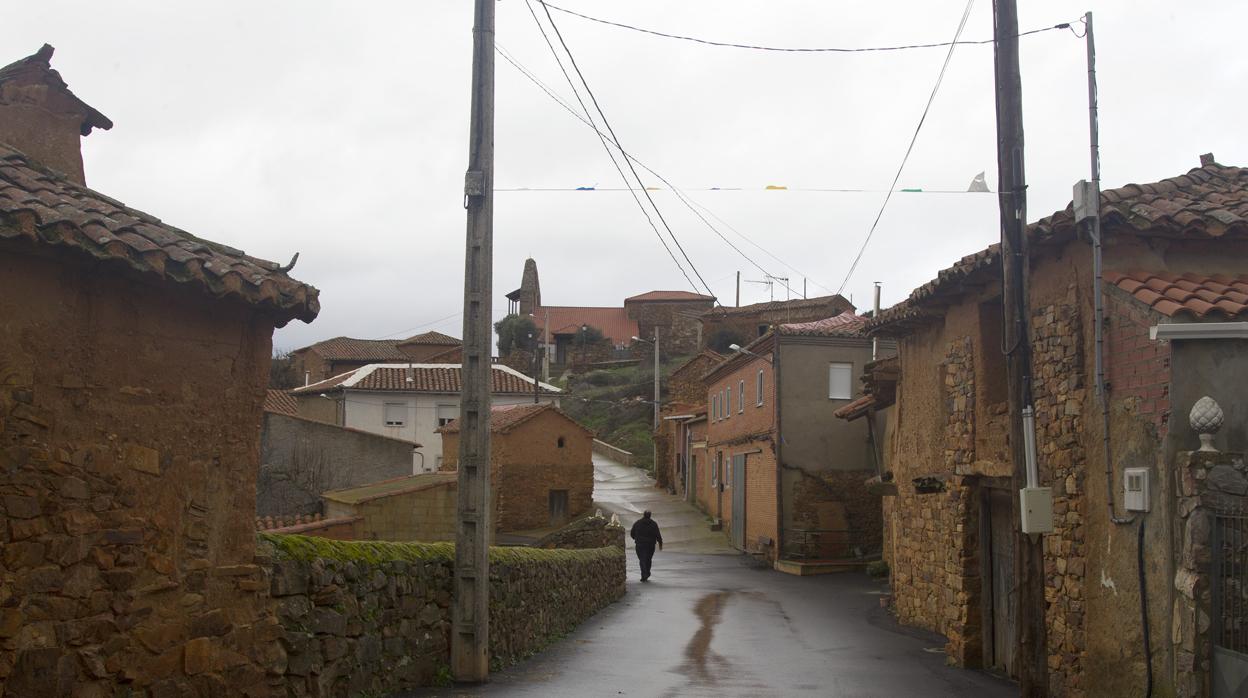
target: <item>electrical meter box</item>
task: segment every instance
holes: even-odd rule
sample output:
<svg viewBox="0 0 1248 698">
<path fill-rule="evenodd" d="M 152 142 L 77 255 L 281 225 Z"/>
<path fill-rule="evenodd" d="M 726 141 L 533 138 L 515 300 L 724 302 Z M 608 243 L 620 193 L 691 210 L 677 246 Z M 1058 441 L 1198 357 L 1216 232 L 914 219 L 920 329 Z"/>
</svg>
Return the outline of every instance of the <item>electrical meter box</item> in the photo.
<svg viewBox="0 0 1248 698">
<path fill-rule="evenodd" d="M 1047 487 L 1032 487 L 1020 490 L 1021 530 L 1024 534 L 1041 534 L 1053 532 L 1053 510 L 1051 489 Z"/>
<path fill-rule="evenodd" d="M 1124 473 L 1124 506 L 1127 511 L 1138 512 L 1149 512 L 1149 473 L 1147 468 L 1125 468 Z"/>
</svg>

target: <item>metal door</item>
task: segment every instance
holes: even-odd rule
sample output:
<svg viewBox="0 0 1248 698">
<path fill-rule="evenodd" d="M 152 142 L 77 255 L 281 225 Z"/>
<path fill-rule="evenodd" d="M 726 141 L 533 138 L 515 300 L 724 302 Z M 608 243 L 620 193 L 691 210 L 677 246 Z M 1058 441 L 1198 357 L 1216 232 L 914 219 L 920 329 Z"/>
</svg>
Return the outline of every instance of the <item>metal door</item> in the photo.
<svg viewBox="0 0 1248 698">
<path fill-rule="evenodd" d="M 984 562 L 985 583 L 982 588 L 991 596 L 986 605 L 990 616 L 985 619 L 985 636 L 990 639 L 985 653 L 988 666 L 1012 677 L 1016 676 L 1015 663 L 1017 632 L 1014 598 L 1014 544 L 1011 490 L 989 489 L 982 500 L 985 506 L 983 532 L 985 536 L 984 547 L 987 558 Z"/>
<path fill-rule="evenodd" d="M 1248 585 L 1248 512 L 1241 501 L 1224 502 L 1214 513 L 1211 534 L 1211 616 L 1213 624 L 1210 630 L 1213 641 L 1211 691 L 1213 698 L 1229 698 L 1248 694 L 1248 605 L 1244 591 Z"/>
<path fill-rule="evenodd" d="M 732 456 L 732 511 L 731 532 L 733 545 L 741 550 L 745 550 L 745 524 L 746 520 L 745 475 L 746 456 L 742 454 Z"/>
</svg>

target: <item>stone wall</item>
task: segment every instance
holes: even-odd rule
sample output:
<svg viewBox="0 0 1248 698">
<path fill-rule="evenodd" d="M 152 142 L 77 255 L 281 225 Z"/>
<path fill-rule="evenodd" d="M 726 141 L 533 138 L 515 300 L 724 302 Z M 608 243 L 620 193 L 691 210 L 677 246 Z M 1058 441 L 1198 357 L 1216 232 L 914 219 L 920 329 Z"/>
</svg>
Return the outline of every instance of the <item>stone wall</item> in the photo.
<svg viewBox="0 0 1248 698">
<path fill-rule="evenodd" d="M 1247 619 L 1224 612 L 1221 618 L 1214 616 L 1211 592 L 1214 516 L 1219 513 L 1248 515 L 1248 474 L 1242 453 L 1198 452 L 1182 452 L 1177 457 L 1175 470 L 1177 505 L 1173 534 L 1178 542 L 1178 567 L 1174 580 L 1172 640 L 1175 657 L 1175 689 L 1177 697 L 1188 698 L 1211 695 L 1210 677 L 1213 634 L 1218 622 L 1240 625 Z M 1227 551 L 1243 560 L 1243 551 Z"/>
<path fill-rule="evenodd" d="M 20 696 L 57 695 L 112 696 L 120 685 L 134 693 L 158 696 L 202 696 L 263 691 L 264 672 L 250 650 L 256 637 L 269 633 L 259 593 L 266 583 L 253 563 L 255 494 L 261 412 L 270 365 L 272 322 L 253 310 L 165 287 L 155 288 L 90 268 L 79 268 L 6 250 L 0 252 L 0 449 L 0 655 L 0 694 Z M 206 664 L 200 648 L 209 643 L 220 651 Z"/>
<path fill-rule="evenodd" d="M 612 546 L 625 547 L 625 530 L 618 522 L 613 523 L 599 513 L 579 519 L 539 540 L 534 546 L 538 548 L 583 549 L 591 549 Z"/>
<path fill-rule="evenodd" d="M 414 443 L 358 430 L 265 411 L 261 436 L 261 463 L 257 484 L 256 516 L 282 516 L 322 512 L 321 494 L 325 491 L 348 488 L 412 474 Z"/>
<path fill-rule="evenodd" d="M 647 302 L 643 301 L 625 301 L 625 307 L 629 318 L 638 322 L 639 336 L 648 339 L 654 337 L 655 327 L 659 329 L 661 354 L 675 356 L 691 354 L 700 349 L 702 328 L 699 316 L 713 307 L 714 300 L 708 300 Z"/>
<path fill-rule="evenodd" d="M 453 581 L 454 547 L 448 543 L 422 544 L 351 542 L 262 534 L 262 562 L 271 572 L 271 605 L 280 623 L 278 636 L 265 645 L 273 660 L 267 665 L 271 685 L 282 687 L 288 696 L 331 695 L 384 695 L 449 679 L 450 621 Z M 625 560 L 622 545 L 584 550 L 539 550 L 528 548 L 492 548 L 490 552 L 490 652 L 493 665 L 504 665 L 538 651 L 620 597 L 625 592 Z"/>
</svg>

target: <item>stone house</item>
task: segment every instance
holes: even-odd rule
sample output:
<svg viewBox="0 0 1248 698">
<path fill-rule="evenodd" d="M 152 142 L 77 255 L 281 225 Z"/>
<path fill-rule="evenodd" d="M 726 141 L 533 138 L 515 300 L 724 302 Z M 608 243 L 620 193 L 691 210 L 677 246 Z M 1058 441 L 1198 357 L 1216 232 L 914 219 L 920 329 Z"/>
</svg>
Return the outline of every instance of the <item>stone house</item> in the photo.
<svg viewBox="0 0 1248 698">
<path fill-rule="evenodd" d="M 460 364 L 372 364 L 289 392 L 298 402 L 298 416 L 422 445 L 413 452 L 412 472 L 431 472 L 439 469 L 443 460 L 442 440 L 437 435 L 437 429 L 458 418 L 460 411 Z M 494 364 L 492 374 L 492 401 L 499 405 L 532 403 L 535 393 L 534 379 L 502 364 Z M 536 387 L 543 402 L 558 402 L 561 391 L 555 386 L 539 382 Z"/>
<path fill-rule="evenodd" d="M 509 532 L 533 530 L 560 526 L 589 510 L 592 504 L 594 480 L 592 455 L 594 434 L 552 404 L 496 405 L 491 412 L 491 484 L 496 514 L 496 530 Z M 444 469 L 456 469 L 460 430 L 457 419 L 439 430 L 443 438 Z"/>
<path fill-rule="evenodd" d="M 660 334 L 661 350 L 664 354 L 683 355 L 695 352 L 699 349 L 697 316 L 714 306 L 715 297 L 680 291 L 653 291 L 627 298 L 621 307 L 559 306 L 543 305 L 536 261 L 530 258 L 525 261 L 521 287 L 507 294 L 509 313 L 530 317 L 543 337 L 542 342 L 552 363 L 563 366 L 572 363 L 570 354 L 574 336 L 582 327 L 589 326 L 599 329 L 618 353 L 631 347 L 633 337 L 653 338 L 657 327 Z M 597 361 L 611 359 L 610 355 L 593 357 Z"/>
<path fill-rule="evenodd" d="M 328 379 L 375 363 L 459 363 L 462 359 L 462 341 L 433 330 L 404 339 L 378 340 L 337 337 L 318 342 L 291 352 L 296 374 L 302 378 L 304 385 Z"/>
<path fill-rule="evenodd" d="M 767 333 L 774 325 L 817 321 L 832 317 L 847 311 L 852 313 L 855 309 L 852 303 L 838 295 L 819 297 L 766 302 L 734 307 L 721 306 L 709 310 L 701 315 L 701 348 L 708 347 L 717 351 L 726 351 L 729 344 L 735 343 L 743 346 Z"/>
<path fill-rule="evenodd" d="M 1195 609 L 1211 617 L 1209 589 L 1191 586 L 1199 576 L 1178 573 L 1208 564 L 1209 548 L 1193 552 L 1211 526 L 1196 491 L 1184 452 L 1197 444 L 1186 415 L 1198 398 L 1208 394 L 1223 404 L 1229 429 L 1220 436 L 1222 449 L 1242 452 L 1248 444 L 1248 405 L 1240 389 L 1248 367 L 1248 170 L 1218 165 L 1207 155 L 1199 168 L 1179 177 L 1106 191 L 1101 198 L 1104 280 L 1101 298 L 1096 297 L 1092 247 L 1076 223 L 1073 206 L 1030 224 L 1029 320 L 1040 484 L 1052 487 L 1054 530 L 1043 537 L 1049 691 L 1054 696 L 1139 696 L 1150 667 L 1158 695 L 1206 695 L 1210 649 L 1196 644 Z M 896 492 L 885 498 L 885 557 L 891 566 L 893 607 L 900 621 L 944 634 L 951 662 L 1015 674 L 1017 633 L 1010 593 L 1014 578 L 1013 516 L 1005 363 L 1002 352 L 1000 261 L 996 245 L 961 260 L 868 324 L 868 333 L 900 342 L 893 426 L 885 435 L 884 466 Z M 1097 399 L 1097 300 L 1103 304 L 1103 357 L 1107 403 Z M 1132 468 L 1133 511 L 1125 511 L 1125 468 Z M 1147 615 L 1152 666 L 1146 665 L 1141 613 Z"/>
<path fill-rule="evenodd" d="M 849 312 L 817 322 L 780 324 L 706 373 L 707 405 L 706 449 L 709 468 L 705 484 L 695 487 L 695 499 L 704 509 L 716 511 L 736 548 L 765 555 L 781 569 L 804 571 L 803 562 L 858 558 L 878 552 L 880 544 L 880 505 L 878 497 L 867 492 L 864 482 L 876 473 L 865 427 L 832 419 L 833 412 L 853 399 L 852 379 L 872 357 L 871 341 L 862 334 L 864 319 Z"/>
<path fill-rule="evenodd" d="M 266 673 L 281 627 L 265 609 L 268 579 L 257 564 L 254 519 L 261 416 L 275 327 L 317 317 L 318 291 L 290 277 L 284 267 L 190 234 L 85 186 L 79 138 L 112 123 L 73 95 L 50 63 L 51 46 L 0 70 L 0 389 L 0 678 L 0 693 L 13 696 L 133 694 L 195 696 L 268 693 Z M 204 198 L 204 205 L 229 206 L 228 198 Z"/>
<path fill-rule="evenodd" d="M 355 539 L 407 542 L 413 541 L 428 542 L 456 540 L 457 475 L 453 473 L 420 473 L 323 493 L 324 508 L 329 521 L 351 521 L 351 533 Z"/>
</svg>

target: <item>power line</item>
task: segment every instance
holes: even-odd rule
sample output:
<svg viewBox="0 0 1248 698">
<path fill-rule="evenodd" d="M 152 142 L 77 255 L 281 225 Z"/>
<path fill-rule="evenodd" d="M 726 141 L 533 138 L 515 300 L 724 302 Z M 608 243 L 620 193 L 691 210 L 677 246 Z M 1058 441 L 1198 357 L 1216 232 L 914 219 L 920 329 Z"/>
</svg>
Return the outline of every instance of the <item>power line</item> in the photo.
<svg viewBox="0 0 1248 698">
<path fill-rule="evenodd" d="M 935 83 L 904 155 L 882 204 L 864 240 L 837 291 L 838 295 L 842 293 L 857 267 L 874 233 L 891 198 L 914 146 L 950 63 L 953 52 L 965 27 L 975 0 L 968 0 L 952 42 L 948 43 L 948 49 Z"/>
<path fill-rule="evenodd" d="M 807 53 L 841 53 L 884 52 L 945 47 L 952 47 L 958 45 L 982 45 L 994 43 L 994 39 L 971 41 L 959 41 L 919 44 L 873 47 L 778 47 L 744 44 L 711 40 L 688 36 L 667 33 L 594 17 L 556 6 L 542 0 L 537 0 L 545 7 L 593 22 L 661 37 L 698 43 L 713 46 L 776 52 Z M 1053 26 L 1035 29 L 1020 33 L 1019 37 L 1060 29 L 1072 28 L 1070 23 L 1061 23 Z"/>
<path fill-rule="evenodd" d="M 622 146 L 599 103 L 588 84 L 548 9 L 542 0 L 538 0 L 544 8 L 547 19 L 555 33 L 581 83 L 589 97 L 615 145 L 623 151 Z M 637 172 L 631 160 L 625 156 L 625 161 L 645 196 L 674 243 L 693 272 L 698 278 L 709 295 L 715 295 L 709 287 L 666 221 Z M 531 10 L 531 4 L 526 1 Z"/>
<path fill-rule="evenodd" d="M 597 134 L 613 165 L 629 190 L 634 200 L 667 253 L 692 288 L 697 291 L 697 286 L 683 267 L 658 229 L 645 206 L 632 188 L 628 179 L 607 142 L 606 137 L 593 122 L 592 115 L 585 104 L 554 46 L 530 3 L 526 1 L 526 5 L 554 58 L 587 118 L 586 122 Z M 511 57 L 496 43 L 496 50 L 515 67 L 523 72 L 518 63 Z M 574 115 L 580 118 L 569 106 L 565 105 Z"/>
<path fill-rule="evenodd" d="M 683 204 L 687 207 L 727 244 L 746 260 L 766 274 L 770 273 L 723 236 L 694 206 L 700 208 L 729 228 L 740 237 L 792 270 L 797 271 L 744 235 L 703 205 L 694 200 L 656 171 L 626 151 L 618 143 L 612 142 L 622 155 L 647 171 L 669 187 Z M 608 138 L 593 123 L 579 114 L 530 71 L 521 64 L 502 47 L 496 43 L 496 49 L 511 65 L 575 118 L 599 134 L 600 139 Z M 496 189 L 496 191 L 574 191 L 577 189 L 516 189 L 512 190 Z M 626 189 L 605 188 L 601 191 L 622 191 Z M 792 294 L 796 291 L 785 282 L 785 286 Z M 630 186 L 626 188 L 636 198 L 635 190 Z M 827 288 L 816 282 L 822 288 Z"/>
<path fill-rule="evenodd" d="M 810 193 L 884 193 L 890 190 L 876 188 L 786 187 L 779 189 L 770 189 L 754 186 L 752 187 L 647 187 L 651 191 L 674 191 L 678 189 L 682 192 L 759 192 L 782 191 Z M 528 192 L 611 192 L 634 191 L 630 188 L 620 187 L 578 186 L 580 187 L 496 187 L 493 191 L 511 193 Z M 987 190 L 975 191 L 956 189 L 936 189 L 903 188 L 894 190 L 894 193 L 919 194 L 972 194 L 979 195 L 996 193 Z M 645 169 L 649 169 L 637 162 Z"/>
</svg>

